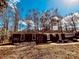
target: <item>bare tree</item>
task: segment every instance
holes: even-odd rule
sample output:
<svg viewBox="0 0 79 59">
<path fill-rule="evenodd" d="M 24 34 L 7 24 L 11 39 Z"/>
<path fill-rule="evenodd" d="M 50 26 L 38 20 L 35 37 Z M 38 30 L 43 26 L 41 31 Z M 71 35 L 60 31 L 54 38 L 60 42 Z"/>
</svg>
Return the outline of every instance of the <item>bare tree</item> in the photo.
<svg viewBox="0 0 79 59">
<path fill-rule="evenodd" d="M 45 30 L 46 30 L 46 24 L 45 23 L 47 20 L 46 14 L 44 13 L 41 18 L 42 29 Z"/>
<path fill-rule="evenodd" d="M 39 13 L 40 15 L 39 11 L 38 11 L 34 9 L 33 8 L 31 15 L 32 13 L 32 19 L 34 22 L 34 26 L 36 31 L 38 31 L 39 21 Z"/>
<path fill-rule="evenodd" d="M 5 20 L 3 20 L 4 24 L 4 28 L 6 28 L 6 26 L 8 30 L 8 23 L 7 19 L 3 16 L 6 14 L 3 13 L 5 13 L 8 6 L 5 0 L 0 0 L 0 12 L 2 12 L 2 13 L 1 17 L 2 15 L 4 19 L 5 18 Z M 3 10 L 4 9 L 6 10 Z"/>
<path fill-rule="evenodd" d="M 18 27 L 19 17 L 19 13 L 16 7 L 14 5 L 15 15 L 14 26 L 14 32 L 18 31 Z"/>
<path fill-rule="evenodd" d="M 42 28 L 44 31 L 51 29 L 50 28 L 50 10 L 48 10 L 44 12 L 43 13 L 40 19 L 41 20 Z"/>
<path fill-rule="evenodd" d="M 75 20 L 77 20 L 72 17 L 71 20 L 73 23 L 74 31 L 77 31 L 76 26 Z"/>
<path fill-rule="evenodd" d="M 38 30 L 38 15 L 36 10 L 33 10 L 34 21 L 35 25 L 35 30 Z"/>
<path fill-rule="evenodd" d="M 4 21 L 4 27 L 7 31 L 8 29 L 8 24 L 9 22 L 7 18 L 6 18 L 2 21 Z M 6 16 L 5 15 L 5 17 L 6 17 Z"/>
</svg>

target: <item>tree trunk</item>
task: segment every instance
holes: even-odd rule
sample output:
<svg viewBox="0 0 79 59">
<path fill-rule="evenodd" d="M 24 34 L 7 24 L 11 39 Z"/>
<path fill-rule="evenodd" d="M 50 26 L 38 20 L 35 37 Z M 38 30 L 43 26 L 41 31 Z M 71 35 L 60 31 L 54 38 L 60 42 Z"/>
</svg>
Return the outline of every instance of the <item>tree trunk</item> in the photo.
<svg viewBox="0 0 79 59">
<path fill-rule="evenodd" d="M 15 13 L 16 11 L 15 16 L 14 27 L 14 32 L 18 31 L 18 23 L 19 19 L 18 12 L 15 6 L 14 5 Z"/>
<path fill-rule="evenodd" d="M 74 29 L 75 32 L 76 30 L 76 25 L 74 21 L 73 16 L 72 19 L 71 19 L 73 23 Z"/>
</svg>

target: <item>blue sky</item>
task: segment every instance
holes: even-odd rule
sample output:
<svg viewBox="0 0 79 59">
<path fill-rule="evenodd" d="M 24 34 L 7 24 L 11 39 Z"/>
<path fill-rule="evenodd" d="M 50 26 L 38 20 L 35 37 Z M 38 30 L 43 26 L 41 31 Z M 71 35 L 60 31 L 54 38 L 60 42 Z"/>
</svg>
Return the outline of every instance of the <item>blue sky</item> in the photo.
<svg viewBox="0 0 79 59">
<path fill-rule="evenodd" d="M 78 8 L 79 4 L 79 2 L 78 4 L 79 0 L 20 0 L 20 1 L 17 5 L 18 8 L 20 13 L 20 15 L 23 19 L 26 15 L 27 13 L 28 15 L 28 10 L 31 9 L 36 9 L 40 11 L 44 11 L 48 9 L 52 9 L 53 7 L 53 9 L 58 8 L 59 10 L 60 15 L 65 16 L 67 14 L 74 12 L 78 12 L 79 10 L 79 6 Z M 65 3 L 64 4 L 64 2 L 65 2 Z"/>
</svg>

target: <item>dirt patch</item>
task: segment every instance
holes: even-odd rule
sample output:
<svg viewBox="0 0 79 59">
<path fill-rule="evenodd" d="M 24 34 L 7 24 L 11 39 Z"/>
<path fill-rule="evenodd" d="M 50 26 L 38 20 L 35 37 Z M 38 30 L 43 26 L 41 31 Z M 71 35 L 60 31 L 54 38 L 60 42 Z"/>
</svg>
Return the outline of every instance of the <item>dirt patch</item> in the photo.
<svg viewBox="0 0 79 59">
<path fill-rule="evenodd" d="M 39 45 L 35 45 L 35 43 L 22 43 L 20 44 L 15 44 L 16 47 L 6 47 L 0 48 L 0 59 L 79 59 L 79 44 L 73 44 L 69 45 L 71 44 L 67 45 L 57 45 L 47 44 Z"/>
</svg>

